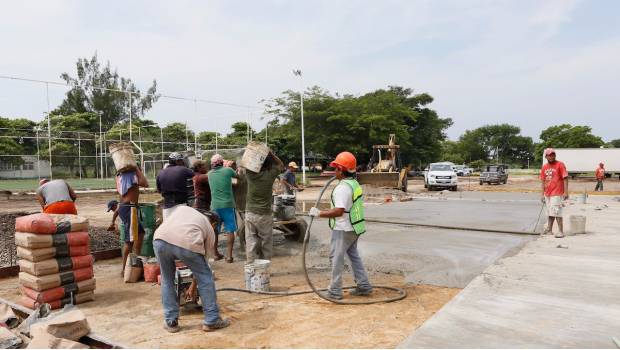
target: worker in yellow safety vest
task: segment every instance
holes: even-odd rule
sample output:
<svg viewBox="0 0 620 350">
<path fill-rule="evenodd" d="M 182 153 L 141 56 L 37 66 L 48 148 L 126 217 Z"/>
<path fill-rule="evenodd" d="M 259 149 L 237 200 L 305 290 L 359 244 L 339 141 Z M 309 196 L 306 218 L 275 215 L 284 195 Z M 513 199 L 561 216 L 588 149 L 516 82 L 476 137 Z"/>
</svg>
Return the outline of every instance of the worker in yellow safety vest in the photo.
<svg viewBox="0 0 620 350">
<path fill-rule="evenodd" d="M 316 217 L 329 218 L 329 225 L 332 230 L 330 257 L 332 268 L 331 282 L 328 291 L 324 293 L 326 297 L 339 300 L 343 298 L 342 283 L 342 274 L 344 267 L 344 260 L 345 254 L 349 257 L 357 286 L 349 295 L 366 296 L 372 294 L 372 288 L 357 249 L 357 241 L 360 235 L 366 232 L 363 202 L 363 190 L 355 178 L 357 165 L 355 156 L 349 152 L 342 152 L 329 164 L 336 169 L 336 178 L 340 181 L 331 193 L 331 210 L 321 211 L 315 207 L 311 208 L 309 215 Z"/>
</svg>

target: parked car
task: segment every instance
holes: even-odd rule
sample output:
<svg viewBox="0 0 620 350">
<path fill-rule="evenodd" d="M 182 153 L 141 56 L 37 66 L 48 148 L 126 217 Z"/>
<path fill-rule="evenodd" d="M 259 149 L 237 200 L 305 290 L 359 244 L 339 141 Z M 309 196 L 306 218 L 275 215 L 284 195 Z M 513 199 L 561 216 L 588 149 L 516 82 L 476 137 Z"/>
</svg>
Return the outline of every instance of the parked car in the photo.
<svg viewBox="0 0 620 350">
<path fill-rule="evenodd" d="M 490 184 L 494 183 L 497 184 L 506 184 L 508 179 L 508 166 L 504 164 L 498 164 L 496 165 L 487 165 L 485 171 L 482 172 L 480 176 L 479 184 L 482 185 L 485 183 Z"/>
<path fill-rule="evenodd" d="M 453 168 L 457 175 L 458 176 L 470 176 L 472 172 L 472 169 L 467 167 L 464 165 L 454 165 Z"/>
<path fill-rule="evenodd" d="M 456 173 L 453 168 L 452 169 L 453 164 L 445 162 L 445 163 L 431 163 L 425 172 L 425 187 L 429 190 L 433 190 L 437 188 L 448 188 L 453 191 L 457 191 L 458 182 L 458 178 Z"/>
</svg>

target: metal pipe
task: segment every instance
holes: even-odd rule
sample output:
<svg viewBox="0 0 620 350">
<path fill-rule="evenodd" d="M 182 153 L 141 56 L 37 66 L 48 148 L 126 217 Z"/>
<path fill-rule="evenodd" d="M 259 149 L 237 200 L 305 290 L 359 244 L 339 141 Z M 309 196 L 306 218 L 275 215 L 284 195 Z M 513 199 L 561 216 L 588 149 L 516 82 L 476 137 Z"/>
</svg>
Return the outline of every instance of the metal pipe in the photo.
<svg viewBox="0 0 620 350">
<path fill-rule="evenodd" d="M 50 84 L 46 83 L 46 90 L 47 108 L 48 130 L 48 151 L 49 155 L 50 173 L 50 180 L 53 180 L 52 159 L 52 151 L 51 130 L 51 119 L 50 112 L 49 91 L 49 85 Z"/>
</svg>

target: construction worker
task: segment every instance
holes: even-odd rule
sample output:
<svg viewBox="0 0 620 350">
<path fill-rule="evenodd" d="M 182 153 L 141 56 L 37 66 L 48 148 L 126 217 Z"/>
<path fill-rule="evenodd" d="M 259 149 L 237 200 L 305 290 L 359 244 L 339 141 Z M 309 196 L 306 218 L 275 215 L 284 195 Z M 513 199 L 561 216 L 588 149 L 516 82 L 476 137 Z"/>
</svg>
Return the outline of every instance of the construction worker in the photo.
<svg viewBox="0 0 620 350">
<path fill-rule="evenodd" d="M 116 187 L 120 197 L 117 212 L 124 227 L 124 245 L 122 254 L 123 260 L 122 275 L 124 271 L 129 252 L 133 250 L 133 254 L 140 255 L 144 233 L 144 229 L 140 223 L 138 214 L 139 192 L 139 187 L 149 187 L 148 181 L 139 168 L 135 169 L 137 170 L 116 174 Z"/>
<path fill-rule="evenodd" d="M 349 152 L 341 152 L 329 166 L 336 168 L 336 178 L 340 181 L 331 193 L 331 210 L 321 211 L 317 207 L 312 207 L 309 214 L 314 217 L 329 218 L 329 225 L 332 230 L 330 257 L 332 268 L 331 282 L 328 290 L 323 295 L 329 298 L 338 300 L 343 298 L 342 285 L 342 274 L 344 267 L 344 258 L 346 254 L 351 262 L 354 278 L 357 284 L 356 288 L 349 295 L 362 296 L 370 295 L 373 289 L 369 281 L 357 248 L 358 237 L 366 231 L 365 225 L 362 188 L 355 178 L 357 165 L 355 156 Z"/>
<path fill-rule="evenodd" d="M 232 178 L 237 177 L 237 173 L 230 167 L 224 167 L 224 158 L 219 154 L 214 154 L 211 159 L 211 169 L 208 173 L 208 180 L 211 192 L 211 209 L 217 213 L 224 227 L 218 230 L 218 235 L 223 229 L 223 233 L 227 234 L 227 251 L 226 262 L 233 263 L 233 254 L 234 236 L 237 229 L 235 207 L 235 203 L 232 188 Z"/>
<path fill-rule="evenodd" d="M 41 179 L 39 182 L 39 186 L 36 191 L 36 197 L 42 208 L 43 213 L 52 214 L 72 214 L 77 215 L 77 209 L 74 203 L 77 197 L 74 191 L 66 181 L 59 179 L 51 181 L 47 179 Z"/>
<path fill-rule="evenodd" d="M 188 191 L 187 182 L 194 177 L 194 172 L 185 166 L 184 157 L 178 152 L 172 152 L 169 156 L 169 166 L 161 171 L 157 176 L 156 180 L 157 190 L 162 196 L 164 200 L 162 214 L 164 221 L 177 205 L 188 205 Z"/>
<path fill-rule="evenodd" d="M 604 163 L 600 162 L 598 167 L 595 172 L 595 174 L 597 182 L 595 189 L 595 191 L 603 191 L 603 182 L 605 178 L 605 172 Z"/>
<path fill-rule="evenodd" d="M 201 160 L 197 160 L 193 165 L 194 177 L 193 175 L 194 196 L 195 194 L 194 208 L 204 211 L 209 211 L 211 203 L 211 194 L 209 185 L 207 171 L 208 173 L 208 166 L 206 162 Z"/>
<path fill-rule="evenodd" d="M 281 181 L 284 186 L 286 193 L 290 195 L 294 194 L 294 190 L 301 190 L 299 186 L 296 183 L 296 178 L 295 174 L 298 168 L 298 166 L 295 161 L 291 161 L 288 165 L 286 172 L 282 175 L 282 179 Z"/>
<path fill-rule="evenodd" d="M 164 311 L 164 328 L 169 332 L 174 333 L 180 330 L 178 321 L 179 315 L 179 305 L 175 288 L 176 260 L 181 260 L 191 271 L 193 276 L 196 280 L 196 286 L 201 299 L 204 315 L 202 331 L 212 331 L 230 326 L 230 321 L 221 318 L 216 299 L 216 293 L 214 280 L 212 272 L 205 257 L 214 253 L 214 233 L 211 223 L 207 217 L 194 208 L 187 206 L 178 206 L 155 231 L 153 244 L 155 252 L 161 271 L 161 298 Z"/>
<path fill-rule="evenodd" d="M 248 186 L 246 204 L 245 228 L 246 244 L 246 263 L 251 263 L 256 259 L 271 259 L 273 254 L 273 186 L 274 182 L 285 167 L 281 160 L 270 151 L 265 160 L 259 172 L 255 173 L 246 169 L 246 175 Z"/>
<path fill-rule="evenodd" d="M 542 188 L 541 201 L 546 204 L 548 213 L 548 224 L 543 234 L 551 234 L 554 220 L 558 223 L 559 232 L 554 236 L 557 238 L 564 238 L 562 211 L 564 205 L 563 201 L 568 199 L 568 173 L 563 162 L 557 160 L 554 148 L 547 148 L 543 153 L 548 162 L 542 166 L 540 177 Z"/>
<path fill-rule="evenodd" d="M 118 216 L 118 204 L 119 204 L 117 200 L 110 200 L 107 204 L 107 212 L 113 211 L 113 215 L 111 224 L 110 225 L 107 230 L 110 231 L 115 231 L 116 228 L 115 223 Z"/>
<path fill-rule="evenodd" d="M 236 232 L 237 239 L 239 239 L 240 247 L 245 250 L 245 214 L 247 195 L 247 186 L 246 169 L 237 167 L 236 161 L 231 161 L 231 168 L 235 170 L 237 174 L 236 182 L 233 182 L 233 193 L 235 201 L 236 207 L 236 211 L 239 219 L 237 223 L 238 229 Z"/>
</svg>

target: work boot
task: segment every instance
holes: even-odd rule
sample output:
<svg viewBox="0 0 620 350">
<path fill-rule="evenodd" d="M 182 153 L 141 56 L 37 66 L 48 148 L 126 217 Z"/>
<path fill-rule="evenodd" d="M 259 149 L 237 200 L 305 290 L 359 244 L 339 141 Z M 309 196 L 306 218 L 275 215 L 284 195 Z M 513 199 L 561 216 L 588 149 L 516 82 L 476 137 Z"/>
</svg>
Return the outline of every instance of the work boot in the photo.
<svg viewBox="0 0 620 350">
<path fill-rule="evenodd" d="M 323 291 L 318 293 L 320 294 L 320 295 L 328 299 L 341 300 L 343 299 L 343 296 L 341 295 L 337 295 L 333 294 L 328 291 Z"/>
<path fill-rule="evenodd" d="M 211 324 L 203 324 L 202 329 L 203 331 L 208 332 L 228 327 L 230 324 L 230 320 L 226 319 L 219 318 L 215 323 Z"/>
<path fill-rule="evenodd" d="M 179 325 L 178 324 L 178 320 L 174 319 L 176 320 L 174 320 L 170 322 L 165 321 L 164 324 L 164 329 L 170 333 L 175 333 L 179 331 L 180 329 Z"/>
<path fill-rule="evenodd" d="M 367 296 L 371 295 L 373 290 L 371 289 L 361 289 L 358 287 L 357 286 L 354 290 L 350 291 L 350 293 L 348 294 L 355 296 Z"/>
</svg>

